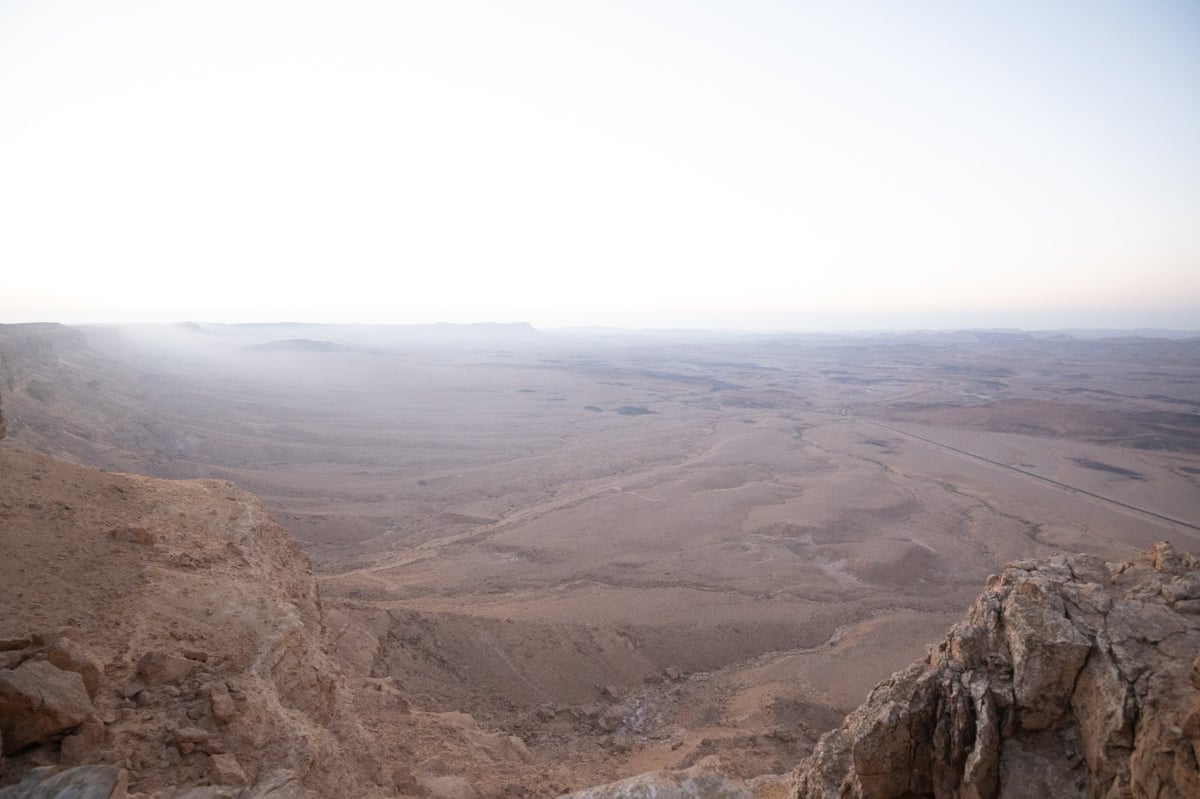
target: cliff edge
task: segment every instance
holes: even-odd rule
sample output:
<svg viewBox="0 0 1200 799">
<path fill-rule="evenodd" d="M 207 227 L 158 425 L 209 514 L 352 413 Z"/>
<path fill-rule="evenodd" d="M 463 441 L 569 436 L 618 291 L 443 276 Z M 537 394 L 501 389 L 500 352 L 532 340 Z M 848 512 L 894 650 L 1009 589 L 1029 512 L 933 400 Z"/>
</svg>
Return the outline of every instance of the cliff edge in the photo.
<svg viewBox="0 0 1200 799">
<path fill-rule="evenodd" d="M 1200 789 L 1200 560 L 1160 543 L 1128 563 L 1108 563 L 1086 554 L 1015 563 L 991 578 L 968 614 L 929 655 L 877 686 L 837 730 L 823 735 L 812 753 L 787 777 L 764 776 L 745 782 L 724 773 L 720 763 L 703 763 L 687 771 L 654 772 L 570 795 L 567 799 L 634 799 L 651 796 L 697 799 L 772 799 L 786 794 L 794 799 L 862 799 L 1084 797 L 1100 799 L 1196 797 Z"/>
<path fill-rule="evenodd" d="M 879 685 L 838 730 L 826 734 L 794 773 L 796 799 L 935 797 L 1200 797 L 1200 560 L 1161 543 L 1129 563 L 1113 564 L 1083 555 L 1016 563 L 991 579 L 970 612 L 928 656 Z"/>
<path fill-rule="evenodd" d="M 119 771 L 133 793 L 168 798 L 198 785 L 212 785 L 211 797 L 246 790 L 248 796 L 334 795 L 350 784 L 361 797 L 385 792 L 371 781 L 364 733 L 342 692 L 340 673 L 321 643 L 321 609 L 307 559 L 253 497 L 221 481 L 174 482 L 94 471 L 43 456 L 0 448 L 0 711 L 0 786 L 38 776 L 39 767 L 86 766 L 105 780 Z M 0 795 L 26 796 L 12 786 Z"/>
</svg>

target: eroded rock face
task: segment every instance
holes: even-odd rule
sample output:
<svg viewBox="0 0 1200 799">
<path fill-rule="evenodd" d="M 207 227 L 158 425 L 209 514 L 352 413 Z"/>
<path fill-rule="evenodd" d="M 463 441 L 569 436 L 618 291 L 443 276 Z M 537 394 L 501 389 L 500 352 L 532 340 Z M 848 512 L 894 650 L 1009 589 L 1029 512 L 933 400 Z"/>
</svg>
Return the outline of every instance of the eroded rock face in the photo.
<svg viewBox="0 0 1200 799">
<path fill-rule="evenodd" d="M 1045 561 L 1016 563 L 991 580 L 969 614 L 929 656 L 877 686 L 840 729 L 827 734 L 796 771 L 796 799 L 935 797 L 1161 797 L 1200 797 L 1200 606 L 1200 561 L 1162 543 L 1130 564 L 1108 564 L 1090 556 L 1059 556 Z"/>
<path fill-rule="evenodd" d="M 368 799 L 396 795 L 386 779 L 375 779 L 381 764 L 404 756 L 401 734 L 372 737 L 362 722 L 341 672 L 322 647 L 323 629 L 315 582 L 303 553 L 252 497 L 216 481 L 176 482 L 98 472 L 0 446 L 0 505 L 5 511 L 0 533 L 0 746 L 0 789 L 7 789 L 41 766 L 110 765 L 124 770 L 131 795 L 165 799 L 194 789 L 209 797 L 352 796 Z M 112 529 L 141 529 L 150 535 L 114 536 Z M 39 564 L 54 563 L 42 579 Z"/>
</svg>

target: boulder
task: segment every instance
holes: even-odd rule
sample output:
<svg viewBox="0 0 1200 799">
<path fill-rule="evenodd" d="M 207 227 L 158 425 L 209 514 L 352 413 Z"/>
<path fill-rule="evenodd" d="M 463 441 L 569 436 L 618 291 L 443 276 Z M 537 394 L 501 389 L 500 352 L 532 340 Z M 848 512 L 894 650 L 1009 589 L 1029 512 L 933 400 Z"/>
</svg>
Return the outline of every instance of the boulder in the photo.
<svg viewBox="0 0 1200 799">
<path fill-rule="evenodd" d="M 86 689 L 90 697 L 94 699 L 102 683 L 105 666 L 101 659 L 83 646 L 67 638 L 60 637 L 45 651 L 45 657 L 51 664 L 64 671 L 75 672 L 81 675 Z"/>
<path fill-rule="evenodd" d="M 0 670 L 0 733 L 5 753 L 12 753 L 75 727 L 94 714 L 95 710 L 80 674 L 61 670 L 47 661 L 29 659 L 14 670 Z"/>
<path fill-rule="evenodd" d="M 196 666 L 196 662 L 187 658 L 160 652 L 153 651 L 147 653 L 138 661 L 137 670 L 143 681 L 148 685 L 161 685 L 177 683 L 190 675 Z"/>
</svg>

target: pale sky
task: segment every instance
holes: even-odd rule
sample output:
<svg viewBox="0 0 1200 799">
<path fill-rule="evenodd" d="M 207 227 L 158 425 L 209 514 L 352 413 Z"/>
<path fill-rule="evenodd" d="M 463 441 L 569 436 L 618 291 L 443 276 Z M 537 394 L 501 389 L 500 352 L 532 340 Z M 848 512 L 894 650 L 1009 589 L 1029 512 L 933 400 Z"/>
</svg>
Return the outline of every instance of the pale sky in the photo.
<svg viewBox="0 0 1200 799">
<path fill-rule="evenodd" d="M 1200 329 L 1200 4 L 1193 2 L 654 2 L 513 2 L 0 0 L 0 321 L 529 321 L 537 325 L 688 326 L 801 329 L 898 326 L 1161 327 Z"/>
</svg>

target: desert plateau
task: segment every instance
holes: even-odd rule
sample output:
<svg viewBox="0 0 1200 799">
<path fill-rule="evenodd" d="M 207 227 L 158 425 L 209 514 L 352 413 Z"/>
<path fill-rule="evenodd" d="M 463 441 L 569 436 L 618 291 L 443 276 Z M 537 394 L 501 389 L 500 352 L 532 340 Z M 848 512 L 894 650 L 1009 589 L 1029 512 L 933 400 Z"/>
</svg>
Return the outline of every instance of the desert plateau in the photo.
<svg viewBox="0 0 1200 799">
<path fill-rule="evenodd" d="M 1132 562 L 1164 540 L 1181 553 L 1200 551 L 1200 338 L 1157 334 L 991 331 L 817 335 L 538 329 L 525 325 L 121 325 L 117 326 L 0 325 L 0 393 L 7 434 L 0 448 L 0 668 L 25 669 L 63 648 L 86 651 L 105 688 L 93 686 L 89 718 L 11 746 L 8 728 L 0 785 L 14 785 L 38 766 L 109 764 L 121 768 L 131 793 L 149 796 L 554 796 L 648 773 L 711 769 L 764 797 L 820 782 L 791 772 L 882 681 L 925 657 L 1006 565 L 1072 555 L 1094 564 Z M 1157 556 L 1159 572 L 1188 579 L 1190 559 Z"/>
</svg>

